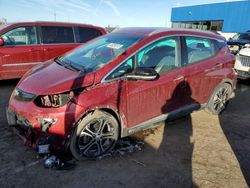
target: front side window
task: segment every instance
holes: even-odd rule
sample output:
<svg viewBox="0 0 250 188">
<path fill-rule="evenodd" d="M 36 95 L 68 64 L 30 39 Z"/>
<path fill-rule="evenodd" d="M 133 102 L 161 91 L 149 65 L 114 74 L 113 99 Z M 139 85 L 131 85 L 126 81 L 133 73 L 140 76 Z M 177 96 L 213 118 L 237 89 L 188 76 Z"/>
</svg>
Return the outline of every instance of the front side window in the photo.
<svg viewBox="0 0 250 188">
<path fill-rule="evenodd" d="M 179 64 L 178 57 L 179 41 L 178 37 L 170 37 L 156 42 L 148 46 L 142 50 L 137 54 L 137 66 L 140 67 L 144 67 L 151 68 L 155 69 L 156 72 L 160 74 L 174 69 L 180 67 L 180 62 Z"/>
<path fill-rule="evenodd" d="M 6 46 L 13 45 L 32 45 L 37 44 L 37 41 L 36 30 L 34 26 L 28 26 L 24 27 L 19 27 L 11 30 L 2 35 L 1 37 L 4 39 L 5 43 Z"/>
<path fill-rule="evenodd" d="M 59 58 L 60 61 L 74 67 L 79 70 L 84 72 L 87 73 L 98 70 L 104 66 L 108 63 L 115 59 L 133 45 L 140 40 L 141 40 L 145 37 L 144 36 L 124 34 L 117 34 L 115 33 L 111 34 L 105 35 L 99 38 L 98 38 L 91 42 L 78 48 L 70 53 L 65 55 L 65 56 Z"/>
<path fill-rule="evenodd" d="M 71 27 L 53 26 L 43 26 L 41 27 L 42 35 L 42 40 L 43 44 L 48 44 L 65 43 L 74 43 L 74 39 L 73 28 Z"/>
<path fill-rule="evenodd" d="M 215 45 L 215 41 L 214 41 L 210 39 L 198 37 L 185 37 L 186 45 L 187 46 L 188 64 L 191 64 L 211 57 L 217 52 Z"/>
<path fill-rule="evenodd" d="M 82 43 L 86 42 L 103 34 L 98 30 L 93 28 L 88 28 L 78 27 L 79 35 L 79 42 Z"/>
<path fill-rule="evenodd" d="M 110 74 L 106 79 L 106 80 L 110 80 L 118 78 L 123 76 L 129 73 L 132 73 L 135 67 L 149 68 L 153 68 L 157 73 L 161 74 L 177 68 L 181 66 L 178 57 L 180 53 L 180 50 L 178 54 L 179 45 L 180 47 L 179 38 L 177 37 L 171 37 L 156 42 L 144 48 L 123 63 Z"/>
</svg>

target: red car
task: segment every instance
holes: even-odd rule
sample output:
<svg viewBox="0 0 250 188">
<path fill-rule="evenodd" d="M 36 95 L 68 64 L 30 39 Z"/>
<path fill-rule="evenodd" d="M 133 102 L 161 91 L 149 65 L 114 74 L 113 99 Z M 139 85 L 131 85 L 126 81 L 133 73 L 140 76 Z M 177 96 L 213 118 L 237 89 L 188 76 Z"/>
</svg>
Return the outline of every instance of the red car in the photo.
<svg viewBox="0 0 250 188">
<path fill-rule="evenodd" d="M 0 80 L 7 79 L 18 78 L 22 77 L 24 73 L 35 65 L 39 64 L 46 61 L 59 56 L 83 43 L 101 35 L 106 34 L 104 29 L 96 26 L 81 24 L 66 23 L 52 22 L 25 22 L 21 23 L 9 24 L 0 26 Z"/>
<path fill-rule="evenodd" d="M 118 138 L 127 136 L 144 129 L 152 127 L 155 123 L 173 117 L 186 114 L 203 107 L 207 108 L 214 114 L 218 114 L 225 109 L 228 100 L 235 89 L 236 81 L 236 76 L 233 69 L 235 58 L 229 51 L 224 37 L 208 32 L 203 31 L 155 28 L 124 28 L 96 39 L 84 45 L 65 55 L 43 65 L 35 67 L 24 76 L 18 84 L 11 97 L 7 114 L 9 125 L 15 125 L 38 137 L 56 137 L 64 144 L 68 143 L 73 156 L 78 159 L 93 158 L 104 154 L 113 148 Z"/>
</svg>

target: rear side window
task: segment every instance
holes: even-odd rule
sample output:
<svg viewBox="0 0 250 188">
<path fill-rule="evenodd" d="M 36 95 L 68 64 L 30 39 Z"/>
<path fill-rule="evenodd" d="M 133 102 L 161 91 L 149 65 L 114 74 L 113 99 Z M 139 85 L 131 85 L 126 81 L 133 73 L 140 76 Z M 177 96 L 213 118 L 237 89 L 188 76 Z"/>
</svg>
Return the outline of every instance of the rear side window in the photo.
<svg viewBox="0 0 250 188">
<path fill-rule="evenodd" d="M 211 39 L 204 38 L 198 37 L 185 37 L 187 49 L 187 54 L 188 64 L 190 64 L 203 60 L 207 59 L 215 55 L 221 48 L 218 41 Z"/>
<path fill-rule="evenodd" d="M 74 43 L 73 27 L 72 29 L 72 27 L 50 26 L 43 26 L 41 27 L 42 35 L 42 42 L 45 44 L 65 43 Z"/>
<path fill-rule="evenodd" d="M 27 26 L 23 27 L 19 27 L 11 30 L 2 35 L 1 37 L 4 39 L 5 43 L 6 46 L 13 45 L 32 45 L 37 44 L 37 39 L 36 30 L 34 26 Z"/>
<path fill-rule="evenodd" d="M 103 34 L 98 30 L 93 28 L 88 28 L 78 27 L 79 35 L 79 42 L 82 43 L 86 42 Z"/>
</svg>

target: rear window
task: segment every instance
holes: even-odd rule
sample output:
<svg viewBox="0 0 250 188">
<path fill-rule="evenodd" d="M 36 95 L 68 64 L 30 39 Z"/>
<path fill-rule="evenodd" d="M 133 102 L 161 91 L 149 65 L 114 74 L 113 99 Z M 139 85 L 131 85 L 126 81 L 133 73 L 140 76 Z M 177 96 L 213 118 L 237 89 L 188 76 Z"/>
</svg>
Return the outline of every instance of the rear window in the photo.
<svg viewBox="0 0 250 188">
<path fill-rule="evenodd" d="M 79 33 L 79 42 L 82 43 L 86 42 L 103 34 L 98 30 L 93 28 L 88 28 L 78 27 Z"/>
<path fill-rule="evenodd" d="M 42 42 L 45 44 L 64 43 L 74 43 L 74 38 L 73 29 L 72 27 L 50 26 L 43 26 L 41 27 L 42 33 Z"/>
</svg>

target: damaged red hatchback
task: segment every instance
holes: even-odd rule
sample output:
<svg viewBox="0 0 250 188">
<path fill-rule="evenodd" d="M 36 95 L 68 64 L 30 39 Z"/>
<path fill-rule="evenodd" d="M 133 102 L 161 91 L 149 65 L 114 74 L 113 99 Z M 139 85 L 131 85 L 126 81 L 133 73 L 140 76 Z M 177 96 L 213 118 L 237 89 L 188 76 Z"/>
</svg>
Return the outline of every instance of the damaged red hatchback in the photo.
<svg viewBox="0 0 250 188">
<path fill-rule="evenodd" d="M 54 142 L 63 146 L 68 146 L 76 159 L 94 158 L 104 154 L 113 148 L 118 138 L 127 136 L 144 129 L 152 127 L 155 123 L 173 117 L 186 114 L 203 107 L 207 108 L 214 114 L 218 114 L 225 109 L 228 100 L 235 89 L 236 77 L 233 67 L 234 63 L 234 56 L 230 54 L 225 39 L 218 35 L 208 32 L 201 31 L 157 28 L 125 28 L 98 38 L 86 44 L 63 56 L 57 58 L 52 61 L 34 68 L 23 77 L 12 94 L 7 112 L 8 121 L 10 125 L 15 125 L 23 130 L 26 135 L 32 137 L 34 143 L 39 138 L 45 138 L 50 141 L 52 136 L 58 139 Z"/>
</svg>

